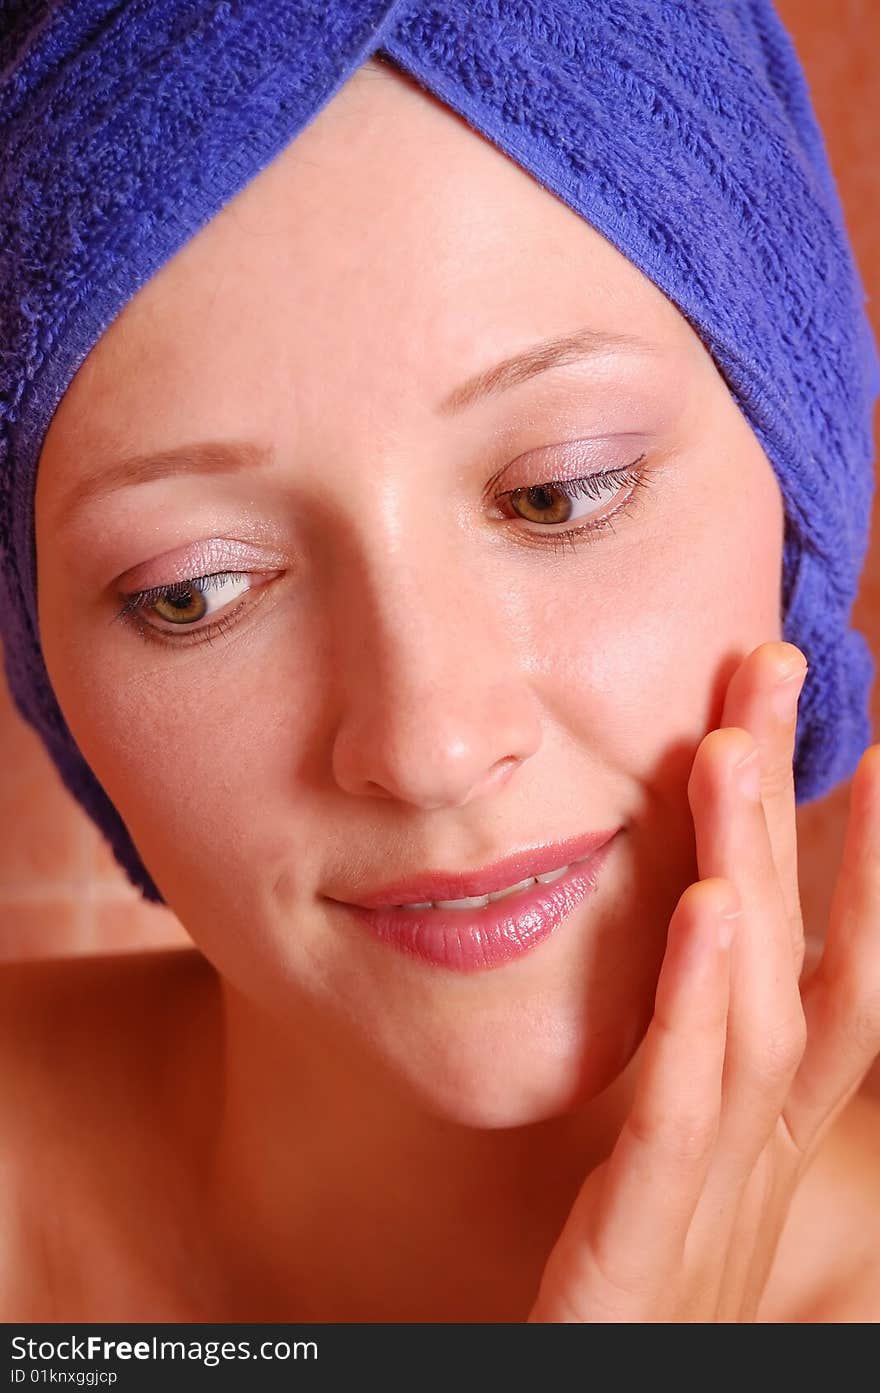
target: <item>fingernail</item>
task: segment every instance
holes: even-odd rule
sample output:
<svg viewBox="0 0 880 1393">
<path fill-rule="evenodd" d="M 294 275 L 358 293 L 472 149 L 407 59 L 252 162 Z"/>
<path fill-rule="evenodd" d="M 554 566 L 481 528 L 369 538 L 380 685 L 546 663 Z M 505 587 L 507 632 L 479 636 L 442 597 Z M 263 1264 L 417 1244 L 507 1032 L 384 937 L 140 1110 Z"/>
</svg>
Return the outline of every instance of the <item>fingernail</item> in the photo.
<svg viewBox="0 0 880 1393">
<path fill-rule="evenodd" d="M 778 718 L 788 721 L 795 712 L 808 669 L 803 667 L 785 678 L 775 686 L 771 694 L 771 703 Z"/>
<path fill-rule="evenodd" d="M 759 752 L 757 747 L 751 754 L 735 766 L 735 772 L 741 791 L 750 797 L 756 800 L 760 798 L 760 775 Z"/>
<path fill-rule="evenodd" d="M 719 915 L 717 923 L 717 936 L 719 945 L 723 950 L 731 946 L 737 927 L 737 922 L 742 916 L 742 907 L 734 911 Z"/>
</svg>

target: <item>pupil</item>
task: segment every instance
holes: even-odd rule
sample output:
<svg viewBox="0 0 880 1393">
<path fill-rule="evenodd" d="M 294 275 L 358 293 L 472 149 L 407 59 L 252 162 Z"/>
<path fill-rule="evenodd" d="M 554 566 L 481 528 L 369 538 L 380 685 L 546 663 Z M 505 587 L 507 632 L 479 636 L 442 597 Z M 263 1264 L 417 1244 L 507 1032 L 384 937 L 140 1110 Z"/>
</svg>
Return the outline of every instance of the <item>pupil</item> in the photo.
<svg viewBox="0 0 880 1393">
<path fill-rule="evenodd" d="M 534 486 L 529 490 L 530 502 L 535 506 L 542 508 L 552 506 L 550 499 L 550 490 L 545 486 Z"/>
<path fill-rule="evenodd" d="M 192 604 L 192 595 L 189 591 L 187 594 L 174 596 L 170 597 L 168 602 L 177 609 L 186 609 Z"/>
</svg>

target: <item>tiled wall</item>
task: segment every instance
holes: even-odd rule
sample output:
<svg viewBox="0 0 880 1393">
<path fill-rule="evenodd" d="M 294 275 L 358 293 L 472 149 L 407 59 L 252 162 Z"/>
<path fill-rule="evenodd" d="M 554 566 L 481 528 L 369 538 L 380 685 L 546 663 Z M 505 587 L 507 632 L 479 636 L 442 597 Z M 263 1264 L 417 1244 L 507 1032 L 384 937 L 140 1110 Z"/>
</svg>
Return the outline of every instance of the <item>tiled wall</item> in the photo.
<svg viewBox="0 0 880 1393">
<path fill-rule="evenodd" d="M 106 850 L 102 838 L 64 789 L 38 739 L 16 712 L 0 679 L 0 959 L 158 947 L 190 940 L 169 910 L 142 902 Z M 868 293 L 875 329 L 880 335 L 880 189 L 876 145 L 880 122 L 880 88 L 873 61 L 880 44 L 880 5 L 857 0 L 778 0 L 778 10 L 793 36 L 807 73 L 843 198 L 847 219 Z M 808 934 L 815 945 L 821 939 L 842 847 L 848 796 L 847 784 L 826 799 L 799 812 L 801 881 Z M 871 557 L 854 617 L 880 659 L 880 522 L 875 522 Z M 874 730 L 880 735 L 880 683 L 874 692 Z"/>
<path fill-rule="evenodd" d="M 158 946 L 190 942 L 178 920 L 166 908 L 145 903 L 117 865 L 99 832 L 64 788 L 39 738 L 16 712 L 4 680 L 0 682 L 0 749 L 3 753 L 0 769 L 0 960 Z"/>
<path fill-rule="evenodd" d="M 880 164 L 877 157 L 877 132 L 880 127 L 880 88 L 875 57 L 880 41 L 880 5 L 867 0 L 775 0 L 776 8 L 793 39 L 805 71 L 843 203 L 848 228 L 868 298 L 868 310 L 876 336 L 880 337 Z M 848 782 L 824 799 L 798 812 L 800 877 L 807 929 L 814 941 L 820 938 L 827 920 L 844 838 L 849 792 Z M 854 613 L 854 623 L 865 633 L 880 671 L 880 490 L 874 508 L 870 551 Z M 880 739 L 880 683 L 873 688 L 871 709 L 874 739 Z M 875 416 L 875 438 L 880 456 L 880 418 Z M 880 1092 L 880 1070 L 876 1075 Z"/>
</svg>

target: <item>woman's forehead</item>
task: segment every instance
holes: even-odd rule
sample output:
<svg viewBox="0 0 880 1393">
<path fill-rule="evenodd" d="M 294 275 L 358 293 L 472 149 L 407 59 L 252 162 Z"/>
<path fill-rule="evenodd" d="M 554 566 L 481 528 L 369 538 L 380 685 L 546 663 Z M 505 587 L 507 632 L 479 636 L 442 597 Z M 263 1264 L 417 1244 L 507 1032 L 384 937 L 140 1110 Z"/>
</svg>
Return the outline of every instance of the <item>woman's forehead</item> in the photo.
<svg viewBox="0 0 880 1393">
<path fill-rule="evenodd" d="M 695 337 L 677 307 L 604 236 L 455 113 L 394 70 L 353 78 L 294 141 L 140 288 L 91 352 L 91 387 L 113 378 L 117 401 L 120 370 L 135 365 L 163 378 L 222 352 L 240 373 L 274 364 L 280 374 L 308 372 L 318 353 L 344 359 L 347 347 L 359 357 L 417 343 L 419 357 L 425 350 L 475 361 L 528 339 L 588 326 L 600 333 L 639 329 L 645 338 L 673 347 Z"/>
</svg>

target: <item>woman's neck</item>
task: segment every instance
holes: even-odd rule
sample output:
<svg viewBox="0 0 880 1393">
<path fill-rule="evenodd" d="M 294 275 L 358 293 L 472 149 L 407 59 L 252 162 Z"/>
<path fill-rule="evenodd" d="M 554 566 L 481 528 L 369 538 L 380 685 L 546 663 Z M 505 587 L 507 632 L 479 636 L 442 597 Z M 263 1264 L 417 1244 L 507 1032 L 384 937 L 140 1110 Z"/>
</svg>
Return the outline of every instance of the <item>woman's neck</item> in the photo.
<svg viewBox="0 0 880 1393">
<path fill-rule="evenodd" d="M 545 1262 L 586 1174 L 606 1157 L 617 1134 L 631 1093 L 635 1061 L 602 1096 L 560 1116 L 517 1128 L 481 1129 L 434 1116 L 339 1026 L 302 1007 L 289 1031 L 224 981 L 218 987 L 223 1060 L 219 1118 L 201 1132 L 212 1137 L 207 1184 L 202 1187 L 204 1222 L 218 1234 L 218 1271 L 230 1274 L 218 1320 L 523 1320 L 531 1307 Z"/>
</svg>

